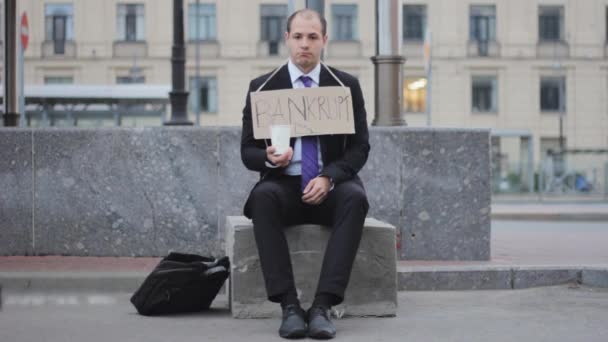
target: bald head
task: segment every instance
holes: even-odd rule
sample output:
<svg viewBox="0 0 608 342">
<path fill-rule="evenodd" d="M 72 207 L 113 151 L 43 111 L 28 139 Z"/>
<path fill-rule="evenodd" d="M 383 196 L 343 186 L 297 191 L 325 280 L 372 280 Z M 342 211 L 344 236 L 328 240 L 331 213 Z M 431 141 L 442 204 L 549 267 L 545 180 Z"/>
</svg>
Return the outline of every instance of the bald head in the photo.
<svg viewBox="0 0 608 342">
<path fill-rule="evenodd" d="M 289 17 L 287 21 L 287 33 L 291 33 L 291 26 L 292 22 L 295 17 L 301 17 L 308 20 L 314 19 L 318 19 L 321 24 L 322 35 L 325 36 L 327 33 L 327 24 L 326 20 L 321 14 L 314 10 L 306 8 L 296 11 L 291 15 Z"/>
</svg>

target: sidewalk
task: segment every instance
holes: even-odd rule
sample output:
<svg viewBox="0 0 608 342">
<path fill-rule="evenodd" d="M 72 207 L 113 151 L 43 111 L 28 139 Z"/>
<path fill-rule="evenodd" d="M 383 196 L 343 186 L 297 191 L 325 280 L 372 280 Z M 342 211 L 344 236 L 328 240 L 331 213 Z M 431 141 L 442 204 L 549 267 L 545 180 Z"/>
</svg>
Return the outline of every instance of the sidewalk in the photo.
<svg viewBox="0 0 608 342">
<path fill-rule="evenodd" d="M 589 286 L 608 287 L 608 224 L 604 222 L 532 222 L 495 220 L 492 225 L 492 257 L 490 261 L 398 261 L 399 290 L 459 290 L 482 289 L 512 289 L 580 282 Z M 38 291 L 61 290 L 120 291 L 133 292 L 160 259 L 158 258 L 68 257 L 59 256 L 33 257 L 13 256 L 0 258 L 0 283 L 8 290 L 21 290 Z"/>
<path fill-rule="evenodd" d="M 573 221 L 606 221 L 608 225 L 608 202 L 589 202 L 585 203 L 577 202 L 564 202 L 548 201 L 542 202 L 534 201 L 530 202 L 528 198 L 523 197 L 518 199 L 493 199 L 491 211 L 492 219 L 509 220 L 530 220 L 553 221 L 562 221 L 566 220 Z"/>
<path fill-rule="evenodd" d="M 492 237 L 491 244 L 492 256 L 490 261 L 400 261 L 398 268 L 400 290 L 461 290 L 484 289 L 515 289 L 571 283 L 581 283 L 601 287 L 608 287 L 608 225 L 604 222 L 543 222 L 507 221 L 495 220 L 492 224 Z"/>
<path fill-rule="evenodd" d="M 334 341 L 364 342 L 377 341 L 393 342 L 414 341 L 508 342 L 513 341 L 556 342 L 567 341 L 608 342 L 608 290 L 571 286 L 560 286 L 511 291 L 470 291 L 402 292 L 398 294 L 399 306 L 397 316 L 392 318 L 347 318 L 333 320 L 339 333 Z M 99 342 L 113 341 L 146 342 L 176 341 L 183 342 L 221 341 L 257 342 L 286 341 L 278 337 L 279 319 L 232 319 L 227 308 L 225 297 L 216 300 L 211 311 L 195 314 L 160 317 L 145 317 L 137 315 L 126 293 L 101 294 L 78 293 L 72 294 L 37 296 L 27 295 L 7 295 L 0 317 L 0 341 L 21 342 L 40 341 L 55 342 L 76 341 Z"/>
</svg>

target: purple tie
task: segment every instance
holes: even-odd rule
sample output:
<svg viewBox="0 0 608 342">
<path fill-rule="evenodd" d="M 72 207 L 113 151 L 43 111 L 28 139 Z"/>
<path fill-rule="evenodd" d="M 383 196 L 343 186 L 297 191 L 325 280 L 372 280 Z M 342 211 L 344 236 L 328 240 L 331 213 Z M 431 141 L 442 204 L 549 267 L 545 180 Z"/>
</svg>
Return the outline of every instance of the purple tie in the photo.
<svg viewBox="0 0 608 342">
<path fill-rule="evenodd" d="M 302 191 L 311 180 L 318 176 L 318 153 L 317 136 L 306 136 L 301 139 L 302 144 L 301 169 L 301 187 Z M 307 76 L 301 76 L 300 79 L 306 88 L 311 88 L 313 80 Z"/>
</svg>

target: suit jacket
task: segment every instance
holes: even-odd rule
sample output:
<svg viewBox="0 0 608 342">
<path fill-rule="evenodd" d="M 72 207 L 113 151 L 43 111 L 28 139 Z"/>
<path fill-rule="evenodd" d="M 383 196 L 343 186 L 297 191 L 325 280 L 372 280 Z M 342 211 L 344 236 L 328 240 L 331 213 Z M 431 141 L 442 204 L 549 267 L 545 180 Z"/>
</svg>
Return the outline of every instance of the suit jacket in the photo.
<svg viewBox="0 0 608 342">
<path fill-rule="evenodd" d="M 370 148 L 368 137 L 367 116 L 364 106 L 364 101 L 358 79 L 344 72 L 331 68 L 332 72 L 341 80 L 344 85 L 350 87 L 353 103 L 355 134 L 323 135 L 319 136 L 323 167 L 320 174 L 330 177 L 335 184 L 358 177 L 357 174 L 367 160 Z M 254 139 L 250 101 L 250 93 L 256 91 L 271 73 L 261 76 L 251 81 L 249 87 L 243 112 L 243 123 L 241 145 L 241 157 L 244 164 L 248 169 L 260 172 L 261 179 L 268 177 L 275 177 L 283 173 L 284 168 L 267 168 L 266 163 L 266 145 L 263 139 L 258 140 Z M 268 82 L 261 91 L 293 88 L 287 65 L 286 63 Z M 319 87 L 340 85 L 322 64 L 319 81 Z M 294 146 L 295 138 L 291 138 L 291 146 Z M 270 139 L 266 144 L 271 145 Z"/>
</svg>

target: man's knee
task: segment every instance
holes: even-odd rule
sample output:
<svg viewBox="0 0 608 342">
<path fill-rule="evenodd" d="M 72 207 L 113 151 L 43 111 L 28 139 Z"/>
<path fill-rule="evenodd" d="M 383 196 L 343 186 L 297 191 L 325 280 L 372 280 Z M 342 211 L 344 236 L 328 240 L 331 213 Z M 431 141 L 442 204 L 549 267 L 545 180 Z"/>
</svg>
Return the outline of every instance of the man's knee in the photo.
<svg viewBox="0 0 608 342">
<path fill-rule="evenodd" d="M 367 212 L 369 205 L 366 193 L 363 187 L 359 184 L 353 181 L 349 181 L 341 184 L 336 187 L 335 191 L 337 191 L 338 199 L 338 203 L 349 204 L 354 207 L 361 207 Z"/>
<path fill-rule="evenodd" d="M 254 187 L 251 192 L 247 201 L 246 212 L 253 216 L 257 213 L 271 211 L 275 210 L 279 203 L 279 195 L 280 189 L 279 185 L 272 182 L 261 182 Z"/>
<path fill-rule="evenodd" d="M 363 207 L 366 213 L 368 213 L 367 212 L 369 208 L 369 204 L 365 191 L 359 187 L 358 191 L 354 192 L 352 196 L 352 201 L 353 201 L 355 205 Z"/>
<path fill-rule="evenodd" d="M 271 182 L 262 182 L 258 184 L 252 189 L 250 196 L 253 199 L 269 199 L 276 195 L 277 190 L 278 190 L 276 185 Z"/>
</svg>

